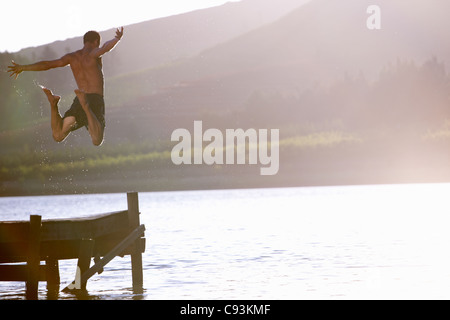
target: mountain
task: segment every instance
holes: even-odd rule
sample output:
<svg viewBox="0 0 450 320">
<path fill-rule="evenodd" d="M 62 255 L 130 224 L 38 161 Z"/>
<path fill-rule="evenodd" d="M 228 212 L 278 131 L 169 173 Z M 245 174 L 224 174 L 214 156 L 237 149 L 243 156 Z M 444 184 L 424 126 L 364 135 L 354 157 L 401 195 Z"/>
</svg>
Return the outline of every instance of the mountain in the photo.
<svg viewBox="0 0 450 320">
<path fill-rule="evenodd" d="M 420 0 L 400 1 L 381 0 L 376 2 L 381 8 L 382 30 L 369 30 L 365 24 L 369 16 L 365 11 L 374 1 L 362 0 L 344 0 L 340 1 L 314 0 L 300 7 L 281 19 L 226 42 L 207 49 L 180 67 L 180 73 L 188 75 L 180 81 L 222 75 L 227 76 L 234 72 L 245 74 L 251 71 L 266 69 L 270 75 L 274 68 L 283 68 L 283 66 L 295 66 L 294 72 L 302 72 L 305 78 L 321 81 L 348 73 L 362 72 L 371 78 L 376 77 L 383 67 L 399 59 L 411 59 L 421 62 L 433 56 L 449 60 L 450 44 L 446 39 L 450 24 L 446 12 L 450 7 L 450 3 L 443 0 L 433 0 L 424 2 Z"/>
<path fill-rule="evenodd" d="M 165 84 L 172 85 L 173 81 L 178 82 L 178 75 L 167 77 L 167 72 L 172 67 L 189 60 L 208 48 L 218 45 L 276 20 L 310 0 L 244 0 L 239 2 L 231 2 L 220 6 L 125 26 L 125 35 L 121 43 L 103 59 L 106 82 L 106 99 L 109 110 L 118 107 L 126 106 L 137 97 L 144 96 L 153 90 L 152 81 L 158 87 Z M 23 91 L 34 93 L 28 99 L 34 102 L 32 107 L 27 101 L 23 108 L 17 108 L 17 114 L 2 118 L 6 128 L 18 128 L 21 120 L 26 116 L 28 121 L 32 121 L 33 116 L 49 117 L 45 99 L 38 88 L 31 85 L 38 83 L 52 88 L 54 92 L 63 96 L 61 110 L 63 114 L 73 98 L 74 81 L 69 68 L 63 68 L 40 73 L 29 73 L 19 78 L 18 82 L 12 82 L 5 76 L 5 84 L 10 84 L 11 96 L 16 96 L 15 85 L 22 86 L 22 82 L 31 87 Z M 16 61 L 21 63 L 58 58 L 67 52 L 75 50 L 80 47 L 83 38 L 80 37 L 63 41 L 59 41 L 43 46 L 25 49 L 17 53 Z M 161 76 L 153 76 L 138 83 L 139 79 L 136 75 L 147 74 L 148 70 L 161 71 Z M 123 119 L 120 111 L 109 111 L 113 122 Z M 113 37 L 114 29 L 101 32 L 103 41 Z M 27 97 L 23 96 L 18 102 L 13 103 L 16 108 L 17 103 L 23 104 Z M 45 134 L 47 129 L 43 122 L 38 125 Z M 120 130 L 117 134 L 111 133 L 112 136 L 125 137 Z M 40 106 L 40 111 L 35 111 L 36 105 Z M 29 134 L 27 124 L 23 129 Z M 37 129 L 33 127 L 32 132 L 36 134 Z M 52 148 L 51 140 L 48 147 Z M 4 60 L 9 62 L 11 57 Z M 3 114 L 12 112 L 2 111 Z"/>
<path fill-rule="evenodd" d="M 382 30 L 368 30 L 366 22 L 369 17 L 367 9 L 374 2 L 367 0 L 313 0 L 279 19 L 228 41 L 207 49 L 190 59 L 161 69 L 153 69 L 115 79 L 110 86 L 131 89 L 133 98 L 127 101 L 127 107 L 135 107 L 140 116 L 149 119 L 164 113 L 170 118 L 179 117 L 189 121 L 194 117 L 210 113 L 221 114 L 229 110 L 242 108 L 251 96 L 258 92 L 282 92 L 294 94 L 319 86 L 329 86 L 339 79 L 358 76 L 370 82 L 376 80 L 385 68 L 399 61 L 413 61 L 420 64 L 434 56 L 449 64 L 450 43 L 446 40 L 450 24 L 446 14 L 450 8 L 450 2 L 442 0 L 423 1 L 419 0 L 404 1 L 380 0 L 376 2 L 381 9 Z"/>
<path fill-rule="evenodd" d="M 148 136 L 163 138 L 173 129 L 200 117 L 222 116 L 224 126 L 227 121 L 224 116 L 234 112 L 235 121 L 227 126 L 235 125 L 237 115 L 257 93 L 280 93 L 295 95 L 320 87 L 330 86 L 339 79 L 358 76 L 370 82 L 375 81 L 385 68 L 399 61 L 413 61 L 421 63 L 434 56 L 448 64 L 450 45 L 445 39 L 450 25 L 445 13 L 450 7 L 450 3 L 443 0 L 432 0 L 425 2 L 421 0 L 402 1 L 380 0 L 376 2 L 381 10 L 381 30 L 369 30 L 365 24 L 369 16 L 366 9 L 374 3 L 369 0 L 343 0 L 339 1 L 321 0 L 301 1 L 245 0 L 240 2 L 129 26 L 125 38 L 118 48 L 105 58 L 105 72 L 110 75 L 106 82 L 106 96 L 110 121 L 135 128 L 130 138 Z M 125 140 L 130 133 L 119 129 L 110 131 L 111 139 Z M 313 111 L 301 108 L 303 118 L 307 120 Z M 72 95 L 72 84 L 56 92 L 67 92 Z M 324 109 L 322 121 L 328 121 L 330 112 Z M 51 47 L 56 52 L 64 44 Z M 133 127 L 136 117 L 139 124 Z M 270 108 L 266 108 L 266 113 L 270 113 Z"/>
<path fill-rule="evenodd" d="M 223 116 L 241 110 L 258 92 L 297 95 L 316 88 L 329 86 L 339 79 L 358 76 L 367 81 L 376 81 L 382 70 L 398 61 L 413 61 L 421 63 L 434 56 L 448 64 L 450 44 L 446 39 L 450 24 L 446 14 L 450 7 L 450 2 L 443 0 L 424 1 L 420 0 L 378 0 L 377 4 L 381 9 L 381 30 L 369 30 L 365 24 L 369 16 L 366 9 L 374 2 L 369 0 L 343 0 L 339 1 L 321 0 L 301 1 L 245 0 L 240 2 L 134 25 L 127 28 L 127 36 L 110 57 L 105 57 L 105 69 L 109 70 L 107 63 L 124 64 L 115 69 L 116 76 L 107 78 L 106 97 L 111 121 L 119 123 L 134 123 L 136 117 L 141 122 L 133 129 L 138 137 L 158 135 L 162 138 L 175 127 L 180 126 L 179 119 L 185 123 L 202 116 Z M 127 132 L 112 130 L 111 136 L 121 140 L 127 137 Z M 302 109 L 307 120 L 312 111 Z M 57 51 L 56 43 L 52 50 Z M 67 92 L 72 93 L 69 85 Z"/>
<path fill-rule="evenodd" d="M 251 30 L 276 20 L 310 0 L 281 0 L 277 1 L 265 0 L 245 0 L 238 2 L 229 2 L 220 6 L 198 10 L 186 13 L 125 26 L 125 35 L 120 45 L 111 53 L 112 59 L 105 58 L 105 72 L 107 76 L 119 74 L 125 72 L 133 72 L 160 65 L 166 64 L 176 60 L 185 59 L 195 55 L 202 51 L 219 43 L 225 42 Z M 43 46 L 21 50 L 19 54 L 32 60 L 44 58 L 49 48 L 54 52 L 53 56 L 60 56 L 68 52 L 76 50 L 82 46 L 82 34 L 80 37 L 56 42 Z M 103 42 L 114 36 L 114 29 L 100 32 Z M 108 64 L 109 60 L 114 61 Z"/>
<path fill-rule="evenodd" d="M 422 60 L 429 58 L 433 54 L 446 59 L 450 50 L 450 44 L 445 40 L 448 33 L 449 21 L 446 9 L 450 9 L 450 2 L 442 0 L 423 1 L 419 0 L 405 1 L 398 1 L 381 0 L 376 2 L 381 10 L 382 30 L 369 30 L 365 24 L 369 16 L 365 11 L 374 1 L 362 0 L 345 0 L 339 1 L 315 0 L 299 8 L 280 20 L 202 53 L 201 60 L 205 63 L 219 65 L 217 61 L 228 62 L 227 69 L 232 65 L 237 69 L 252 67 L 256 68 L 283 63 L 293 63 L 307 65 L 313 64 L 313 69 L 337 70 L 343 72 L 380 70 L 383 65 L 397 58 L 404 58 Z"/>
</svg>

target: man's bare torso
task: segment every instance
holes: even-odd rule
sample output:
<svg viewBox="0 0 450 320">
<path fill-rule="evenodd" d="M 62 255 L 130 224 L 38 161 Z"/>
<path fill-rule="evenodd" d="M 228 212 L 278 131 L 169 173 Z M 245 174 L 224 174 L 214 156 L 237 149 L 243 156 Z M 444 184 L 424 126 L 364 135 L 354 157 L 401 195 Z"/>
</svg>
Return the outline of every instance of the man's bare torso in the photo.
<svg viewBox="0 0 450 320">
<path fill-rule="evenodd" d="M 93 57 L 90 53 L 92 51 L 87 48 L 85 48 L 74 52 L 69 55 L 70 66 L 75 79 L 79 89 L 83 91 L 88 94 L 93 93 L 98 94 L 103 96 L 104 92 L 104 78 L 102 68 L 102 62 L 101 57 L 97 58 Z"/>
</svg>

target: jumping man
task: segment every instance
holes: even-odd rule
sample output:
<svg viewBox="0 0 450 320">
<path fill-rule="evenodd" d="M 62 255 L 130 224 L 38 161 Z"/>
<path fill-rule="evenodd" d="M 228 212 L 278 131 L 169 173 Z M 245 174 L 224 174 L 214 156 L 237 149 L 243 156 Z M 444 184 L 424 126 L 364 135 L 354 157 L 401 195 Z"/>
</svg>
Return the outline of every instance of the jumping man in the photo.
<svg viewBox="0 0 450 320">
<path fill-rule="evenodd" d="M 116 36 L 111 40 L 106 42 L 100 48 L 100 36 L 98 32 L 94 31 L 87 32 L 84 36 L 84 47 L 80 50 L 65 55 L 59 59 L 50 61 L 42 61 L 28 65 L 21 65 L 17 64 L 13 61 L 13 65 L 8 67 L 8 72 L 17 79 L 20 73 L 24 71 L 43 71 L 55 68 L 70 66 L 78 87 L 75 91 L 76 97 L 70 109 L 65 114 L 62 118 L 60 114 L 58 104 L 61 97 L 53 94 L 52 91 L 42 86 L 42 88 L 47 97 L 51 107 L 51 125 L 53 137 L 56 142 L 63 142 L 70 133 L 86 125 L 94 145 L 99 146 L 103 143 L 105 124 L 104 83 L 104 78 L 102 68 L 102 55 L 112 50 L 117 44 L 123 36 L 123 27 L 116 30 Z"/>
</svg>

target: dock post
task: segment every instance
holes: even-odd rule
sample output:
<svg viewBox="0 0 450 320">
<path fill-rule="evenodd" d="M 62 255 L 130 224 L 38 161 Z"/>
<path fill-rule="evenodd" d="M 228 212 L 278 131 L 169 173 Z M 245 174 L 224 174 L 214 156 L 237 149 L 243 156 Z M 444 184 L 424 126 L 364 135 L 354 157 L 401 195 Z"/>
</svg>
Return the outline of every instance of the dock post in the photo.
<svg viewBox="0 0 450 320">
<path fill-rule="evenodd" d="M 80 288 L 75 288 L 77 289 L 86 290 L 87 283 L 87 279 L 86 281 L 82 281 L 81 279 L 81 275 L 89 269 L 93 252 L 94 246 L 95 241 L 91 239 L 82 239 L 80 245 L 79 260 L 78 258 L 77 270 L 77 272 L 79 268 L 79 272 Z"/>
<path fill-rule="evenodd" d="M 136 294 L 143 294 L 143 276 L 142 255 L 140 245 L 140 239 L 137 239 L 131 246 L 131 256 L 132 274 L 133 292 Z M 130 229 L 133 230 L 140 226 L 138 192 L 131 192 L 127 194 L 128 210 L 128 214 Z"/>
<path fill-rule="evenodd" d="M 58 260 L 52 257 L 47 257 L 46 261 L 45 276 L 47 283 L 47 294 L 48 300 L 57 300 L 59 291 L 60 283 L 59 264 Z"/>
<path fill-rule="evenodd" d="M 30 215 L 30 224 L 28 241 L 27 264 L 26 296 L 26 300 L 38 300 L 38 290 L 40 266 L 40 247 L 41 225 L 41 216 L 37 215 Z"/>
<path fill-rule="evenodd" d="M 89 270 L 95 241 L 91 239 L 81 239 L 79 249 L 77 267 L 75 276 L 75 280 L 73 282 L 63 289 L 63 291 L 68 292 L 72 290 L 77 290 L 86 291 L 87 282 L 89 278 L 82 279 L 82 275 Z"/>
</svg>

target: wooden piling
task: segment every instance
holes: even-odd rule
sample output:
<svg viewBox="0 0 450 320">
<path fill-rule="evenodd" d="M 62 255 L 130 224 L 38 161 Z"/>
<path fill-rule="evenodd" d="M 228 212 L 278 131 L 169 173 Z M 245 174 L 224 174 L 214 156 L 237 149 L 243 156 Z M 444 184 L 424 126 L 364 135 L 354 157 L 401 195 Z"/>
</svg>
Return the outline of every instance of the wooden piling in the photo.
<svg viewBox="0 0 450 320">
<path fill-rule="evenodd" d="M 91 239 L 82 239 L 80 246 L 80 252 L 77 267 L 79 269 L 80 283 L 80 287 L 76 288 L 77 289 L 86 290 L 86 288 L 87 280 L 83 281 L 80 276 L 90 268 L 91 259 L 93 255 L 93 253 L 94 245 L 95 241 Z"/>
<path fill-rule="evenodd" d="M 140 295 L 143 291 L 143 268 L 142 257 L 141 242 L 138 238 L 131 246 L 131 253 L 132 275 L 133 292 Z M 138 192 L 131 192 L 127 194 L 128 210 L 128 216 L 130 228 L 132 230 L 137 229 L 140 225 Z"/>
<path fill-rule="evenodd" d="M 27 262 L 27 269 L 26 292 L 26 298 L 29 300 L 37 300 L 38 296 L 39 271 L 40 267 L 40 248 L 41 226 L 41 216 L 37 215 L 31 215 L 30 218 L 29 230 Z"/>
<path fill-rule="evenodd" d="M 52 257 L 47 257 L 46 261 L 45 262 L 45 279 L 47 282 L 47 289 L 48 293 L 47 295 L 49 300 L 53 300 L 57 299 L 60 287 L 60 283 L 59 264 L 58 260 Z"/>
<path fill-rule="evenodd" d="M 141 225 L 131 233 L 106 255 L 101 259 L 95 263 L 95 265 L 90 268 L 82 274 L 80 278 L 80 282 L 83 283 L 87 282 L 91 277 L 103 269 L 104 266 L 121 253 L 134 242 L 138 240 L 144 234 L 145 230 L 145 226 Z M 74 282 L 62 290 L 64 291 L 71 290 L 75 289 L 75 282 Z"/>
</svg>

